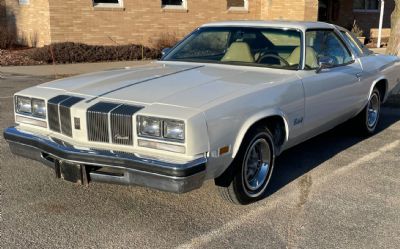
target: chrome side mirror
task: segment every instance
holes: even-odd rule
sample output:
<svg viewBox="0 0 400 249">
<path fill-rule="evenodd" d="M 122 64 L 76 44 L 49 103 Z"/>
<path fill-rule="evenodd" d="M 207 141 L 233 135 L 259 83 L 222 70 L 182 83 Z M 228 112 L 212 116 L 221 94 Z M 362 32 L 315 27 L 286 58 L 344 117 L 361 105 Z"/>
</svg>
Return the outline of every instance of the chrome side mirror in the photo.
<svg viewBox="0 0 400 249">
<path fill-rule="evenodd" d="M 163 50 L 162 48 L 161 55 L 161 60 L 167 53 L 168 55 L 168 52 L 172 49 L 170 48 L 164 48 Z"/>
<path fill-rule="evenodd" d="M 317 68 L 316 73 L 319 73 L 324 69 L 330 68 L 334 66 L 334 59 L 330 57 L 322 57 L 318 59 L 318 63 L 319 67 Z"/>
</svg>

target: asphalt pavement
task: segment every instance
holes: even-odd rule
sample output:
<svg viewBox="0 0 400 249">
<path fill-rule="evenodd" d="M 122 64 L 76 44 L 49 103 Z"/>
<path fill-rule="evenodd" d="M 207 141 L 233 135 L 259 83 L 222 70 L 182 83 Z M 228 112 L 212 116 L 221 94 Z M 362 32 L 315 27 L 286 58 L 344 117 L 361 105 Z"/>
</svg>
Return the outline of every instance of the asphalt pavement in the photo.
<svg viewBox="0 0 400 249">
<path fill-rule="evenodd" d="M 278 160 L 267 199 L 249 206 L 235 206 L 225 202 L 220 198 L 212 182 L 208 182 L 200 189 L 184 195 L 177 195 L 134 186 L 123 186 L 94 183 L 86 187 L 56 179 L 52 171 L 39 163 L 12 155 L 4 139 L 0 135 L 0 185 L 1 191 L 0 248 L 296 248 L 400 248 L 400 108 L 384 106 L 378 134 L 368 138 L 356 136 L 350 126 L 344 125 L 285 152 Z M 12 94 L 22 89 L 51 79 L 47 77 L 4 75 L 0 80 L 0 129 L 13 124 L 13 113 Z"/>
</svg>

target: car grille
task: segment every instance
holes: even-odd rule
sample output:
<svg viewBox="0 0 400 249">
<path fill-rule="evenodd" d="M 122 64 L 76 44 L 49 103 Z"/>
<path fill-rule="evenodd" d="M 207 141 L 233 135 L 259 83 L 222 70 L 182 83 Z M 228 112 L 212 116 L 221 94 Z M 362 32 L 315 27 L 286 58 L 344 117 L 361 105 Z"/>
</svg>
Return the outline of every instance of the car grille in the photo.
<svg viewBox="0 0 400 249">
<path fill-rule="evenodd" d="M 87 111 L 87 122 L 88 140 L 95 142 L 109 143 L 111 142 L 115 144 L 126 145 L 133 145 L 133 123 L 132 116 L 143 107 L 103 102 L 99 102 L 91 107 Z"/>
<path fill-rule="evenodd" d="M 70 108 L 74 105 L 83 100 L 83 98 L 72 96 L 64 95 L 60 95 L 48 100 L 47 109 L 50 130 L 72 137 L 71 117 Z"/>
</svg>

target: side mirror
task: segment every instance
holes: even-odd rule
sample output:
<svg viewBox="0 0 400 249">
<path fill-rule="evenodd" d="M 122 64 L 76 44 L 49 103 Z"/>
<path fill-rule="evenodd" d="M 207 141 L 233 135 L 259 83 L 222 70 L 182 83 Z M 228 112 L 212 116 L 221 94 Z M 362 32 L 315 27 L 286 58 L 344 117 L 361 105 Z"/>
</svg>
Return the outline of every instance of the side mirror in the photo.
<svg viewBox="0 0 400 249">
<path fill-rule="evenodd" d="M 333 67 L 334 63 L 334 62 L 333 58 L 329 57 L 321 57 L 320 59 L 319 57 L 318 63 L 319 67 L 317 68 L 316 73 L 319 73 L 324 69 Z"/>
<path fill-rule="evenodd" d="M 163 58 L 167 53 L 168 55 L 168 52 L 172 49 L 170 48 L 164 48 L 163 50 L 162 48 L 161 54 L 161 58 Z"/>
</svg>

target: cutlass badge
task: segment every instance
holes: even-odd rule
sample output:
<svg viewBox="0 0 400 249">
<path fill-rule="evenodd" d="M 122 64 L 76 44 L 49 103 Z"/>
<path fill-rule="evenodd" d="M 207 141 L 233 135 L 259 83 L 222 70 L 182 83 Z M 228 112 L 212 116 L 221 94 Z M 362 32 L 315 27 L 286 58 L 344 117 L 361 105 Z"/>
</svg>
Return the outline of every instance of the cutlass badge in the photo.
<svg viewBox="0 0 400 249">
<path fill-rule="evenodd" d="M 129 136 L 122 136 L 118 134 L 113 137 L 117 140 L 129 140 Z"/>
</svg>

